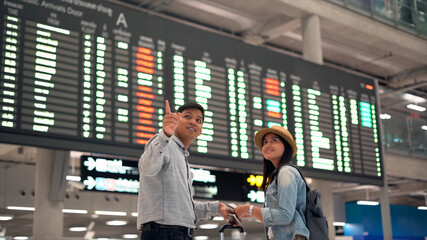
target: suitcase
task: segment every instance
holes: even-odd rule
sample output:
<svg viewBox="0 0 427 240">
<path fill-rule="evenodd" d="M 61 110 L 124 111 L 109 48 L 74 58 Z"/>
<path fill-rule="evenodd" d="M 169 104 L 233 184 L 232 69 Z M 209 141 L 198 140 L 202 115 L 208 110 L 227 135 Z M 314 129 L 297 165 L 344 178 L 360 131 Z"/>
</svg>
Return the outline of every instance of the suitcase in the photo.
<svg viewBox="0 0 427 240">
<path fill-rule="evenodd" d="M 245 238 L 245 232 L 243 227 L 238 225 L 239 226 L 234 226 L 231 224 L 225 224 L 227 225 L 223 225 L 220 229 L 219 231 L 220 233 L 220 239 L 223 240 L 224 240 L 224 231 L 227 229 L 238 229 L 240 233 L 240 239 L 244 240 Z"/>
</svg>

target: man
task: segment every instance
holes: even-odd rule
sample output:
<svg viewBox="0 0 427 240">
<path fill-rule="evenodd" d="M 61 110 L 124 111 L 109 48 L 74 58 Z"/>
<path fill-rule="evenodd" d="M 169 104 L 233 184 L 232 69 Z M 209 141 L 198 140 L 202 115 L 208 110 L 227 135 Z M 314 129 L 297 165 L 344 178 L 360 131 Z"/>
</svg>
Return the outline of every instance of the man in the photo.
<svg viewBox="0 0 427 240">
<path fill-rule="evenodd" d="M 189 103 L 180 107 L 176 113 L 172 113 L 167 99 L 165 105 L 165 113 L 162 130 L 151 139 L 147 144 L 144 152 L 141 156 L 139 161 L 140 183 L 138 202 L 138 216 L 137 225 L 141 232 L 141 240 L 178 239 L 192 239 L 194 229 L 198 218 L 212 218 L 220 213 L 226 218 L 231 211 L 223 204 L 218 202 L 193 202 L 191 190 L 193 175 L 189 168 L 188 159 L 189 154 L 188 149 L 191 143 L 201 134 L 204 117 L 204 108 L 196 103 Z"/>
</svg>

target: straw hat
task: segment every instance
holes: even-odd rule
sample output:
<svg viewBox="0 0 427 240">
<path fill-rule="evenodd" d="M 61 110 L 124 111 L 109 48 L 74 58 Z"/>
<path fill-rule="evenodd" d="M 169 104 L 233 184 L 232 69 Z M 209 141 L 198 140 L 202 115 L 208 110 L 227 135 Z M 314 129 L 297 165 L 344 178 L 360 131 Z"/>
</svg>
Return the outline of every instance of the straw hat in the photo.
<svg viewBox="0 0 427 240">
<path fill-rule="evenodd" d="M 295 142 L 290 132 L 286 129 L 280 126 L 276 125 L 273 126 L 269 128 L 264 128 L 258 131 L 255 136 L 254 138 L 256 146 L 261 150 L 262 150 L 262 144 L 264 136 L 269 133 L 273 133 L 278 135 L 279 136 L 280 136 L 288 142 L 292 149 L 292 157 L 296 155 L 297 151 L 297 147 Z"/>
</svg>

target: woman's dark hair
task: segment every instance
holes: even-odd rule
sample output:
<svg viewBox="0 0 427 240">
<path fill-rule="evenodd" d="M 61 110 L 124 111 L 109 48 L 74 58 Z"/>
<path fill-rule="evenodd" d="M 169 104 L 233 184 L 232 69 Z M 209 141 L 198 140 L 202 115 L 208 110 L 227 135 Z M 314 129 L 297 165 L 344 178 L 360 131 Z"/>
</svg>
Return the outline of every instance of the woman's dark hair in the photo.
<svg viewBox="0 0 427 240">
<path fill-rule="evenodd" d="M 272 163 L 272 162 L 264 158 L 263 159 L 263 181 L 261 185 L 261 188 L 264 192 L 267 188 L 269 184 L 270 185 L 273 180 L 274 176 L 272 175 L 274 174 L 276 169 Z M 280 160 L 278 166 L 277 170 L 278 169 L 282 166 L 292 161 L 292 149 L 289 143 L 281 137 L 282 136 L 277 135 L 283 144 L 284 144 L 285 150 Z M 263 142 L 265 140 L 264 139 L 267 134 L 265 134 L 263 138 Z"/>
<path fill-rule="evenodd" d="M 203 107 L 199 104 L 194 102 L 189 102 L 191 103 L 187 103 L 183 105 L 178 108 L 177 112 L 181 113 L 182 112 L 186 109 L 197 109 L 201 111 L 203 119 L 204 121 L 204 111 L 205 111 Z"/>
</svg>

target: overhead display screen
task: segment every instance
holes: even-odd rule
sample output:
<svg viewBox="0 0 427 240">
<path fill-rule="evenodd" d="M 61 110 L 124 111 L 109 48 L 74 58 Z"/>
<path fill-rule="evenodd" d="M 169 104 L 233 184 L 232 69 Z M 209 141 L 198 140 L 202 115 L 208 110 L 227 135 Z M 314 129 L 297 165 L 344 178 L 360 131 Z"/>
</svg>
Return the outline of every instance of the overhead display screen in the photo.
<svg viewBox="0 0 427 240">
<path fill-rule="evenodd" d="M 328 67 L 314 64 L 270 50 L 245 44 L 239 40 L 183 24 L 110 1 L 76 1 L 72 0 L 50 1 L 4 1 L 0 2 L 2 18 L 0 72 L 0 142 L 136 157 L 140 155 L 149 139 L 161 129 L 165 100 L 169 100 L 172 108 L 176 109 L 185 102 L 196 101 L 206 109 L 202 134 L 190 148 L 192 163 L 224 167 L 232 167 L 260 171 L 262 156 L 253 143 L 254 133 L 261 128 L 279 124 L 289 129 L 294 135 L 299 149 L 295 161 L 309 176 L 377 184 L 382 184 L 382 163 L 376 86 L 374 81 Z"/>
<path fill-rule="evenodd" d="M 224 200 L 245 202 L 247 201 L 264 203 L 264 192 L 258 190 L 262 182 L 262 176 L 254 174 L 246 174 L 234 172 L 230 172 L 218 171 L 192 167 L 190 170 L 193 174 L 193 181 L 192 190 L 194 198 L 217 200 Z M 81 181 L 85 186 L 84 190 L 91 191 L 121 193 L 138 194 L 139 188 L 139 181 L 138 162 L 119 158 L 110 158 L 82 155 L 80 162 L 80 171 Z"/>
</svg>

